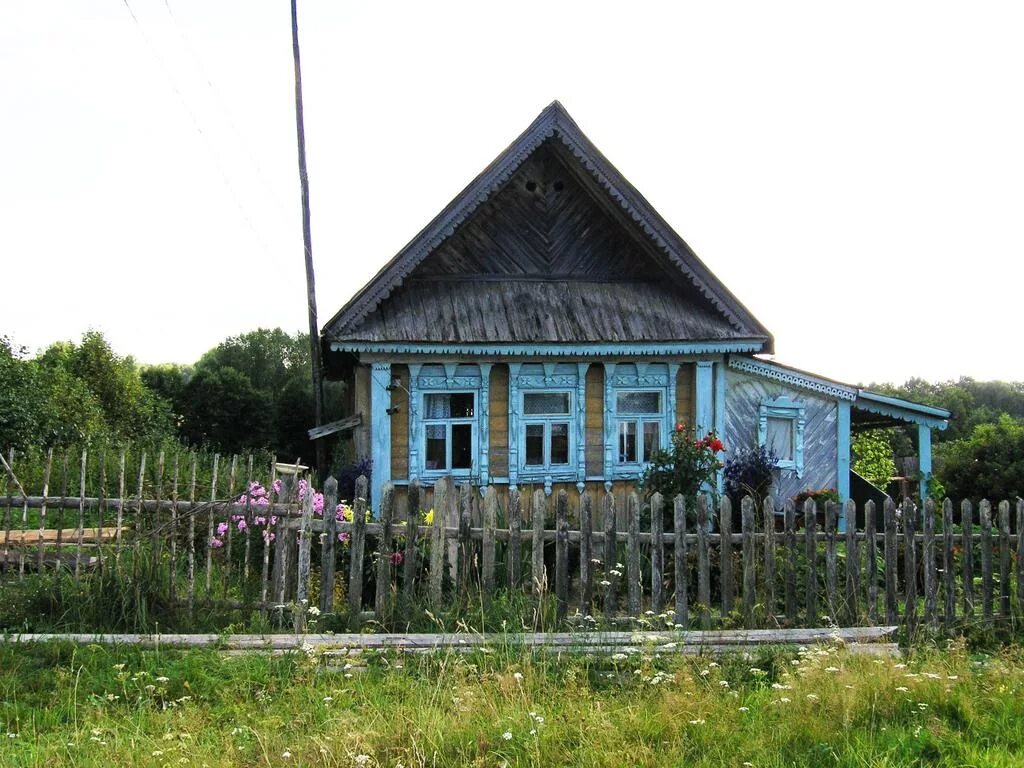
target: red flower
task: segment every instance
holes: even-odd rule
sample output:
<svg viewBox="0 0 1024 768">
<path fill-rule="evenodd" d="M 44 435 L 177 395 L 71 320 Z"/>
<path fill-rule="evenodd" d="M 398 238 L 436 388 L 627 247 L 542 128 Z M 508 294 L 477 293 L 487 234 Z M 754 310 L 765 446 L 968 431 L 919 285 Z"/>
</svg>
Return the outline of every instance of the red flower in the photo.
<svg viewBox="0 0 1024 768">
<path fill-rule="evenodd" d="M 710 445 L 711 449 L 716 452 L 724 451 L 724 445 L 720 439 L 716 438 L 712 440 Z"/>
<path fill-rule="evenodd" d="M 680 432 L 684 431 L 685 427 L 683 423 L 682 422 L 678 422 L 675 427 L 676 431 Z"/>
</svg>

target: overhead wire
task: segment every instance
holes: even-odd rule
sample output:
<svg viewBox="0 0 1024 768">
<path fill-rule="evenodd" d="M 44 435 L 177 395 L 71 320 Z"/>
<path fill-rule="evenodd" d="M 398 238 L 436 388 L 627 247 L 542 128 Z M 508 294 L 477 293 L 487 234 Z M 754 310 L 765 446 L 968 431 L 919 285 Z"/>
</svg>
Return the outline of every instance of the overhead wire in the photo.
<svg viewBox="0 0 1024 768">
<path fill-rule="evenodd" d="M 130 15 L 142 39 L 163 72 L 167 80 L 204 144 L 232 199 L 250 230 L 268 257 L 273 256 L 269 246 L 262 234 L 258 231 L 252 219 L 245 208 L 235 188 L 221 163 L 213 146 L 163 58 L 150 39 L 128 0 L 121 1 Z"/>
</svg>

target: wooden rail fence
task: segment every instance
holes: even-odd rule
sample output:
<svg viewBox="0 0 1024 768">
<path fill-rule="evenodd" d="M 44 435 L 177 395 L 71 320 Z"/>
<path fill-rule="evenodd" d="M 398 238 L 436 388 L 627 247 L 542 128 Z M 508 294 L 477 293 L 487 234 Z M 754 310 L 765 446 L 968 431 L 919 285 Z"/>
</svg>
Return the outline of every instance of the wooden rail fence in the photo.
<svg viewBox="0 0 1024 768">
<path fill-rule="evenodd" d="M 275 501 L 242 495 L 254 480 L 251 458 L 243 473 L 237 456 L 225 467 L 215 457 L 208 496 L 197 487 L 195 460 L 187 470 L 176 461 L 167 483 L 162 454 L 155 481 L 147 482 L 143 455 L 135 495 L 130 495 L 123 455 L 113 495 L 86 496 L 84 479 L 76 496 L 69 495 L 65 480 L 57 496 L 50 495 L 48 468 L 40 495 L 30 495 L 15 482 L 9 483 L 0 534 L 0 580 L 23 579 L 32 571 L 65 569 L 75 580 L 91 569 L 124 569 L 130 557 L 136 578 L 142 561 L 152 564 L 145 577 L 164 580 L 171 598 L 185 602 L 220 601 L 287 614 L 299 630 L 315 612 L 347 613 L 354 624 L 372 612 L 385 623 L 413 605 L 438 606 L 475 596 L 487 603 L 501 590 L 552 598 L 558 619 L 580 622 L 637 617 L 689 628 L 898 624 L 912 631 L 923 625 L 951 630 L 965 623 L 993 624 L 1021 616 L 1024 607 L 1024 501 L 926 504 L 923 509 L 887 500 L 883 507 L 806 503 L 800 510 L 788 501 L 781 512 L 745 497 L 737 511 L 726 497 L 714 505 L 701 496 L 695 505 L 655 494 L 645 501 L 636 490 L 624 496 L 510 491 L 503 506 L 495 488 L 459 487 L 448 477 L 426 490 L 413 483 L 408 490 L 408 516 L 396 514 L 392 486 L 386 486 L 374 520 L 366 512 L 366 478 L 359 478 L 350 514 L 337 515 L 337 482 L 327 479 L 320 512 L 310 491 L 299 501 L 293 478 L 286 478 Z M 839 532 L 840 510 L 851 524 Z M 429 492 L 433 515 L 423 514 Z"/>
</svg>

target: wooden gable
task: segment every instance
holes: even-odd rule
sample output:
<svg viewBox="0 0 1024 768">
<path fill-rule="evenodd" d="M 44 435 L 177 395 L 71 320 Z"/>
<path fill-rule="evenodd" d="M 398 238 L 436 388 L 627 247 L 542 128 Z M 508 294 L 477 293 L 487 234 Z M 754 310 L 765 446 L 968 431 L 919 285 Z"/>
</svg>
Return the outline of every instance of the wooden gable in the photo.
<svg viewBox="0 0 1024 768">
<path fill-rule="evenodd" d="M 748 351 L 769 351 L 772 337 L 588 141 L 557 101 L 328 323 L 323 334 L 335 349 L 355 348 L 353 342 L 416 342 L 468 344 L 589 344 L 600 342 L 748 341 Z"/>
</svg>

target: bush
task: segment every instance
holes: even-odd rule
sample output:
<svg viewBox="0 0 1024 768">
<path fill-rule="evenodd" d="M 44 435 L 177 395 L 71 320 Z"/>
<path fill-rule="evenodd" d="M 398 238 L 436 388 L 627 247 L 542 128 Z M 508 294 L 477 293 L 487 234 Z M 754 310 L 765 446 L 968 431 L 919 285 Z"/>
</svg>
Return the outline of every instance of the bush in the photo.
<svg viewBox="0 0 1024 768">
<path fill-rule="evenodd" d="M 695 502 L 697 495 L 703 486 L 713 483 L 717 470 L 723 466 L 716 455 L 725 448 L 722 442 L 712 431 L 699 439 L 690 438 L 682 424 L 678 424 L 671 437 L 672 447 L 668 450 L 660 450 L 653 453 L 651 463 L 642 475 L 641 484 L 646 498 L 660 492 L 667 500 L 681 494 L 689 502 Z"/>
<path fill-rule="evenodd" d="M 734 504 L 739 504 L 743 496 L 750 495 L 759 503 L 768 495 L 773 481 L 773 473 L 778 465 L 778 459 L 774 451 L 764 446 L 756 448 L 737 450 L 732 458 L 726 461 L 724 471 L 724 490 Z"/>
</svg>

